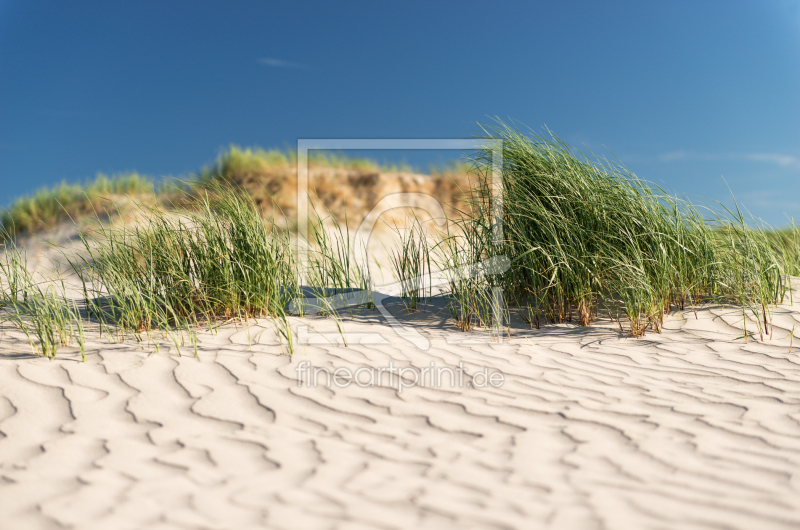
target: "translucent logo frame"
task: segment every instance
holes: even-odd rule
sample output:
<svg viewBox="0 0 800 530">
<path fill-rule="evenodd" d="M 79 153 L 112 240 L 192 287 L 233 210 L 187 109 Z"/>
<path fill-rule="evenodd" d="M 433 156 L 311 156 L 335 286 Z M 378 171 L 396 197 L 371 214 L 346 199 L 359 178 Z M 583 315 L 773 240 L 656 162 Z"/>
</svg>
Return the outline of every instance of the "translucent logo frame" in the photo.
<svg viewBox="0 0 800 530">
<path fill-rule="evenodd" d="M 297 248 L 301 272 L 306 269 L 305 254 L 303 246 L 309 239 L 309 150 L 457 150 L 461 151 L 487 149 L 492 152 L 492 159 L 490 208 L 492 215 L 492 237 L 494 245 L 501 245 L 503 238 L 502 170 L 503 162 L 503 141 L 487 139 L 297 139 L 297 197 L 298 231 Z M 313 300 L 306 300 L 313 314 L 315 306 L 336 309 L 372 302 L 396 334 L 421 350 L 428 350 L 431 343 L 414 328 L 400 324 L 383 305 L 384 299 L 400 295 L 400 281 L 378 286 L 373 284 L 370 301 L 368 292 L 360 291 L 338 294 L 325 300 L 324 304 L 315 304 Z M 383 197 L 364 219 L 355 234 L 356 239 L 366 243 L 380 216 L 391 209 L 407 207 L 426 209 L 433 218 L 444 218 L 444 209 L 439 201 L 422 193 L 398 193 Z M 501 274 L 509 269 L 510 263 L 506 256 L 497 256 L 482 262 L 469 264 L 454 271 L 449 271 L 451 277 L 462 278 Z M 342 340 L 339 334 L 310 332 L 307 326 L 300 326 L 297 337 L 300 343 L 310 344 L 323 342 L 336 343 Z M 505 308 L 502 293 L 498 288 L 493 291 L 494 304 L 493 311 L 495 334 L 490 338 L 494 341 L 501 341 L 502 317 Z M 364 344 L 386 344 L 390 343 L 379 333 L 361 333 L 357 342 Z M 484 343 L 490 341 L 485 337 L 467 338 L 461 333 L 447 336 L 448 342 L 467 343 Z M 439 286 L 445 283 L 442 276 L 435 278 L 428 274 L 429 286 Z"/>
</svg>

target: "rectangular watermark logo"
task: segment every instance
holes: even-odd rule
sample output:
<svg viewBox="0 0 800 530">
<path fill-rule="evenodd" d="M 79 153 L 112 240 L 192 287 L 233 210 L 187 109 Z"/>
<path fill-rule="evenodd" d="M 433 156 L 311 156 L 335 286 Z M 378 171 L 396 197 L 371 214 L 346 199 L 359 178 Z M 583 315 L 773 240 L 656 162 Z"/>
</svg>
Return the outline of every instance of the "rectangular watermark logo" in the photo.
<svg viewBox="0 0 800 530">
<path fill-rule="evenodd" d="M 309 241 L 309 150 L 490 150 L 492 159 L 489 184 L 492 242 L 496 247 L 503 243 L 503 141 L 495 139 L 297 139 L 297 206 L 298 224 L 297 253 L 300 265 L 301 276 L 298 283 L 303 284 L 302 277 L 308 269 L 304 250 Z M 458 267 L 444 271 L 430 271 L 422 278 L 398 278 L 396 282 L 380 285 L 371 284 L 368 288 L 355 292 L 296 300 L 296 306 L 304 308 L 305 313 L 330 312 L 367 303 L 377 308 L 395 333 L 419 349 L 428 350 L 430 342 L 412 327 L 401 325 L 383 306 L 384 299 L 401 294 L 403 282 L 432 287 L 463 279 L 503 274 L 511 266 L 506 256 L 494 256 L 486 259 L 477 259 L 475 263 L 461 263 Z M 353 249 L 368 248 L 369 238 L 381 214 L 393 209 L 404 208 L 420 208 L 446 225 L 445 209 L 438 199 L 421 193 L 403 192 L 379 197 L 377 203 L 365 217 L 356 231 Z M 501 288 L 495 286 L 492 290 L 492 332 L 494 340 L 502 342 L 502 322 L 505 306 Z M 365 342 L 386 343 L 384 338 L 362 337 Z M 299 341 L 319 339 L 307 333 Z"/>
</svg>

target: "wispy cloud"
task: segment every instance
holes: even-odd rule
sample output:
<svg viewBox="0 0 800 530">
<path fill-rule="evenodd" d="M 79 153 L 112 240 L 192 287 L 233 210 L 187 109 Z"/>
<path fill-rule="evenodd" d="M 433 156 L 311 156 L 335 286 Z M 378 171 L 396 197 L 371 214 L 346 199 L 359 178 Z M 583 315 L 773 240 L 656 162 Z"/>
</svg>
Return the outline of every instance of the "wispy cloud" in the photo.
<svg viewBox="0 0 800 530">
<path fill-rule="evenodd" d="M 300 69 L 305 70 L 310 69 L 306 65 L 299 63 L 288 61 L 272 58 L 259 58 L 258 61 L 259 63 L 267 66 L 279 68 Z"/>
<path fill-rule="evenodd" d="M 742 193 L 737 197 L 745 204 L 752 208 L 767 209 L 773 209 L 775 214 L 779 212 L 788 214 L 792 217 L 800 215 L 800 204 L 791 197 L 787 197 L 786 193 L 780 190 L 756 190 Z M 776 222 L 786 221 L 781 215 Z"/>
<path fill-rule="evenodd" d="M 770 153 L 749 153 L 744 155 L 744 159 L 755 161 L 763 161 L 785 166 L 800 167 L 800 158 L 789 155 Z"/>
<path fill-rule="evenodd" d="M 701 153 L 681 150 L 659 154 L 657 158 L 662 162 L 687 161 L 741 161 L 764 162 L 785 167 L 800 168 L 800 158 L 790 155 L 775 153 Z"/>
</svg>

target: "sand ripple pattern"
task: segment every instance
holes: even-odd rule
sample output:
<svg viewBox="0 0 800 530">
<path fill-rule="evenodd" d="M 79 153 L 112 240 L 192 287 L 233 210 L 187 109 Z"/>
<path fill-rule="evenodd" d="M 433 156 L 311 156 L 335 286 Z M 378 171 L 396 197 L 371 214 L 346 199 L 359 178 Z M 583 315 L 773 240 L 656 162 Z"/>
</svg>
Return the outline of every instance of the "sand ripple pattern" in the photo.
<svg viewBox="0 0 800 530">
<path fill-rule="evenodd" d="M 778 313 L 773 340 L 758 344 L 732 340 L 738 332 L 736 311 L 711 309 L 671 317 L 663 334 L 625 340 L 610 324 L 585 329 L 564 325 L 518 334 L 504 344 L 458 346 L 434 328 L 429 352 L 418 351 L 379 323 L 345 323 L 350 332 L 383 331 L 389 345 L 308 346 L 291 357 L 281 354 L 269 325 L 246 332 L 232 327 L 202 338 L 198 358 L 165 350 L 155 354 L 134 344 L 91 343 L 85 364 L 69 353 L 53 362 L 26 354 L 23 338 L 8 329 L 0 338 L 0 526 L 7 528 L 151 529 L 168 528 L 205 529 L 509 528 L 608 529 L 643 528 L 800 528 L 800 342 L 791 354 L 787 334 L 800 319 L 800 313 L 788 306 Z M 296 368 L 305 359 L 317 367 L 358 367 L 466 365 L 471 372 L 487 367 L 505 374 L 501 388 L 415 388 L 298 386 Z M 331 324 L 315 321 L 318 330 Z"/>
</svg>

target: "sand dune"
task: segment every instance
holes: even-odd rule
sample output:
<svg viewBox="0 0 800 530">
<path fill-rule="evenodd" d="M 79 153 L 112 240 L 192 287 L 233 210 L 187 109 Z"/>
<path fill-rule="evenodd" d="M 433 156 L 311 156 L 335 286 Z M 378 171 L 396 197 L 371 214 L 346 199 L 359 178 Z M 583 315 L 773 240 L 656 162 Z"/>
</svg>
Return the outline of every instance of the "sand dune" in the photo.
<svg viewBox="0 0 800 530">
<path fill-rule="evenodd" d="M 293 356 L 281 355 L 273 329 L 265 321 L 248 330 L 226 326 L 215 336 L 202 334 L 197 359 L 187 347 L 180 358 L 166 346 L 157 354 L 148 345 L 91 343 L 85 363 L 67 349 L 55 362 L 24 353 L 29 348 L 19 333 L 5 328 L 0 371 L 0 520 L 6 528 L 559 528 L 796 528 L 800 523 L 800 363 L 785 337 L 800 315 L 792 306 L 779 309 L 772 342 L 735 342 L 742 315 L 734 309 L 712 308 L 670 316 L 663 334 L 628 340 L 609 324 L 588 328 L 560 325 L 514 334 L 503 343 L 457 345 L 443 315 L 430 311 L 423 333 L 432 342 L 429 351 L 416 350 L 369 312 L 344 323 L 349 334 L 381 332 L 388 345 L 306 345 Z M 485 368 L 505 375 L 502 387 L 407 387 L 298 385 L 298 368 L 303 360 L 318 368 L 356 368 L 455 366 L 461 361 L 471 374 Z M 329 320 L 294 321 L 323 333 L 335 330 Z"/>
<path fill-rule="evenodd" d="M 285 354 L 269 321 L 200 332 L 197 359 L 189 346 L 177 353 L 172 346 L 90 340 L 85 364 L 76 349 L 61 349 L 55 361 L 33 355 L 24 335 L 5 324 L 0 333 L 0 528 L 158 529 L 552 528 L 558 529 L 627 528 L 797 528 L 800 524 L 800 343 L 789 336 L 800 320 L 800 298 L 775 310 L 773 339 L 744 344 L 740 309 L 709 307 L 668 316 L 663 333 L 632 340 L 607 320 L 586 329 L 565 323 L 528 331 L 514 322 L 511 336 L 498 343 L 482 332 L 458 333 L 440 304 L 409 317 L 395 298 L 386 307 L 406 326 L 415 328 L 431 345 L 422 351 L 394 332 L 378 311 L 357 313 L 342 322 L 350 345 L 341 344 L 333 321 L 320 318 L 292 319 L 300 344 L 292 357 Z M 311 385 L 307 370 L 362 372 L 358 384 L 323 384 Z M 440 385 L 412 381 L 410 370 L 459 368 L 468 372 L 460 382 L 446 371 Z M 376 372 L 391 366 L 408 370 L 402 389 L 393 373 Z M 502 374 L 502 385 L 492 385 L 480 374 Z"/>
</svg>

